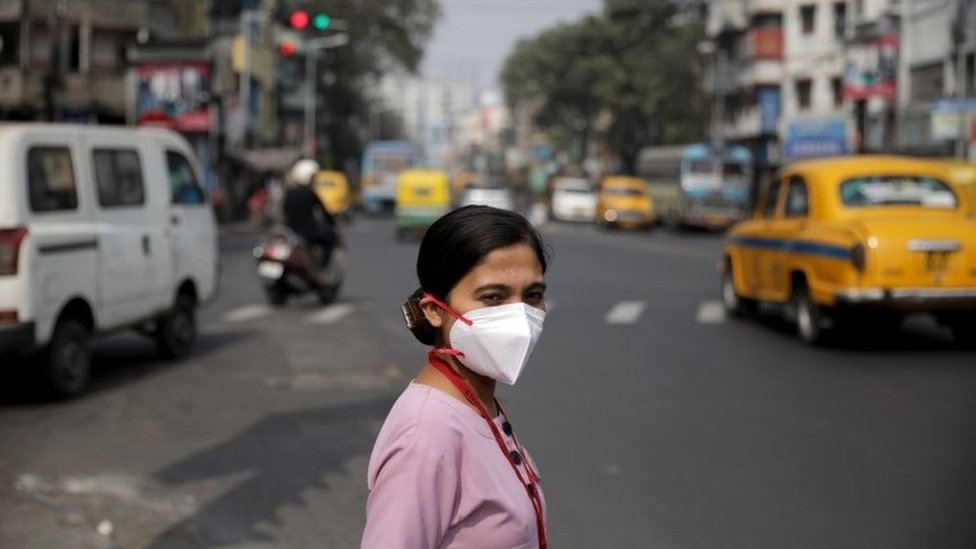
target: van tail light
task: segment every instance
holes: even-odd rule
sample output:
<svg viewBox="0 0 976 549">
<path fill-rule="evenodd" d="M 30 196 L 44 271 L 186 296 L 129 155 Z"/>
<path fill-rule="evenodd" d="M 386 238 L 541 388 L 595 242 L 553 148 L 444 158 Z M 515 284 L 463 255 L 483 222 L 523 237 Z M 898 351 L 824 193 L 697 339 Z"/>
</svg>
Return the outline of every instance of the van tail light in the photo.
<svg viewBox="0 0 976 549">
<path fill-rule="evenodd" d="M 28 233 L 26 228 L 20 227 L 12 229 L 0 229 L 0 276 L 16 275 L 18 271 L 18 264 L 21 245 Z"/>
<path fill-rule="evenodd" d="M 862 243 L 858 243 L 851 249 L 850 254 L 851 261 L 853 265 L 859 272 L 864 272 L 866 265 L 866 249 Z"/>
<path fill-rule="evenodd" d="M 7 324 L 15 324 L 18 322 L 19 318 L 18 312 L 14 310 L 0 310 L 0 325 Z"/>
</svg>

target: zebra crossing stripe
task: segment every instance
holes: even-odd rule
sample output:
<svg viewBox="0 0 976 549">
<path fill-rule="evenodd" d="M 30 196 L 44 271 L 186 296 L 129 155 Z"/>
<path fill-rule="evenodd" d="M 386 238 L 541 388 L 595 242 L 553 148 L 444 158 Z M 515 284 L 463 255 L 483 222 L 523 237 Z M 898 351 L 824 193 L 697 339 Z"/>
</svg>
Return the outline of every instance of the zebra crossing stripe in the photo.
<svg viewBox="0 0 976 549">
<path fill-rule="evenodd" d="M 350 304 L 341 303 L 327 306 L 322 308 L 316 312 L 306 317 L 306 323 L 313 324 L 332 324 L 341 320 L 352 312 L 355 308 Z"/>
<path fill-rule="evenodd" d="M 233 323 L 245 322 L 257 319 L 266 316 L 272 312 L 271 306 L 261 304 L 252 304 L 239 307 L 227 312 L 222 317 L 224 322 Z"/>
<path fill-rule="evenodd" d="M 619 325 L 636 323 L 645 309 L 645 303 L 642 301 L 625 301 L 617 304 L 605 315 L 605 323 Z"/>
<path fill-rule="evenodd" d="M 697 313 L 697 322 L 701 324 L 718 324 L 724 322 L 726 319 L 725 309 L 720 301 L 708 301 L 700 304 Z"/>
</svg>

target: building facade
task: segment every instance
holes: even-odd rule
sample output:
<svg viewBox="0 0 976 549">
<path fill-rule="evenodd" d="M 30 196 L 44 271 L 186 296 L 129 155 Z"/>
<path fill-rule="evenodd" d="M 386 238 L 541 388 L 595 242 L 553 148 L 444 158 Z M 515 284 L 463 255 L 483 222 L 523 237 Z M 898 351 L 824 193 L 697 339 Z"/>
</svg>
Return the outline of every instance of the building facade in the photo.
<svg viewBox="0 0 976 549">
<path fill-rule="evenodd" d="M 127 72 L 126 47 L 148 32 L 148 2 L 139 0 L 88 0 L 83 2 L 62 0 L 13 0 L 0 3 L 0 118 L 11 120 L 40 120 L 117 123 L 124 123 L 127 111 L 125 86 Z"/>
<path fill-rule="evenodd" d="M 707 39 L 702 48 L 706 67 L 704 87 L 712 102 L 711 140 L 719 145 L 731 141 L 751 148 L 760 177 L 785 162 L 803 158 L 862 152 L 915 152 L 925 154 L 951 154 L 957 136 L 973 131 L 971 118 L 976 116 L 974 53 L 976 46 L 976 2 L 968 0 L 714 0 L 709 4 Z"/>
</svg>

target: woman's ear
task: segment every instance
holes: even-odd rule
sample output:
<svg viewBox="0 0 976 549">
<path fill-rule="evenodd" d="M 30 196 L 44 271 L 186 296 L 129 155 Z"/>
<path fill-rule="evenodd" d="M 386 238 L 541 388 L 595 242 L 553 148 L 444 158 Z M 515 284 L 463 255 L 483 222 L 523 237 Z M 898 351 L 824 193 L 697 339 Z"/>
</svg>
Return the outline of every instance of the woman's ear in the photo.
<svg viewBox="0 0 976 549">
<path fill-rule="evenodd" d="M 420 307 L 430 325 L 435 328 L 441 328 L 444 324 L 444 319 L 440 308 L 430 297 L 423 297 L 420 301 Z"/>
</svg>

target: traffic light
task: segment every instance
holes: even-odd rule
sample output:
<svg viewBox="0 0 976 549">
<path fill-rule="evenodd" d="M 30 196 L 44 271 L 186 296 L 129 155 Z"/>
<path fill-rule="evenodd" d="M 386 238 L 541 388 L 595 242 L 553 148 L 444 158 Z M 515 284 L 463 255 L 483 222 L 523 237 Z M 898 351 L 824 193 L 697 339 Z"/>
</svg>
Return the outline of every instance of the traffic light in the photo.
<svg viewBox="0 0 976 549">
<path fill-rule="evenodd" d="M 330 16 L 324 12 L 319 12 L 311 13 L 305 10 L 299 9 L 291 12 L 288 19 L 289 26 L 294 29 L 299 30 L 306 30 L 311 26 L 314 30 L 321 31 L 327 30 L 331 25 L 332 21 Z"/>
<path fill-rule="evenodd" d="M 328 29 L 331 23 L 331 17 L 325 13 L 319 12 L 321 13 L 316 13 L 312 19 L 312 24 L 315 29 L 321 31 Z"/>
<path fill-rule="evenodd" d="M 284 41 L 279 44 L 279 50 L 280 54 L 284 57 L 290 57 L 295 54 L 296 48 L 294 42 L 290 41 Z"/>
<path fill-rule="evenodd" d="M 298 30 L 302 30 L 308 27 L 310 20 L 308 12 L 301 10 L 294 10 L 289 17 L 289 23 L 292 28 Z"/>
</svg>

